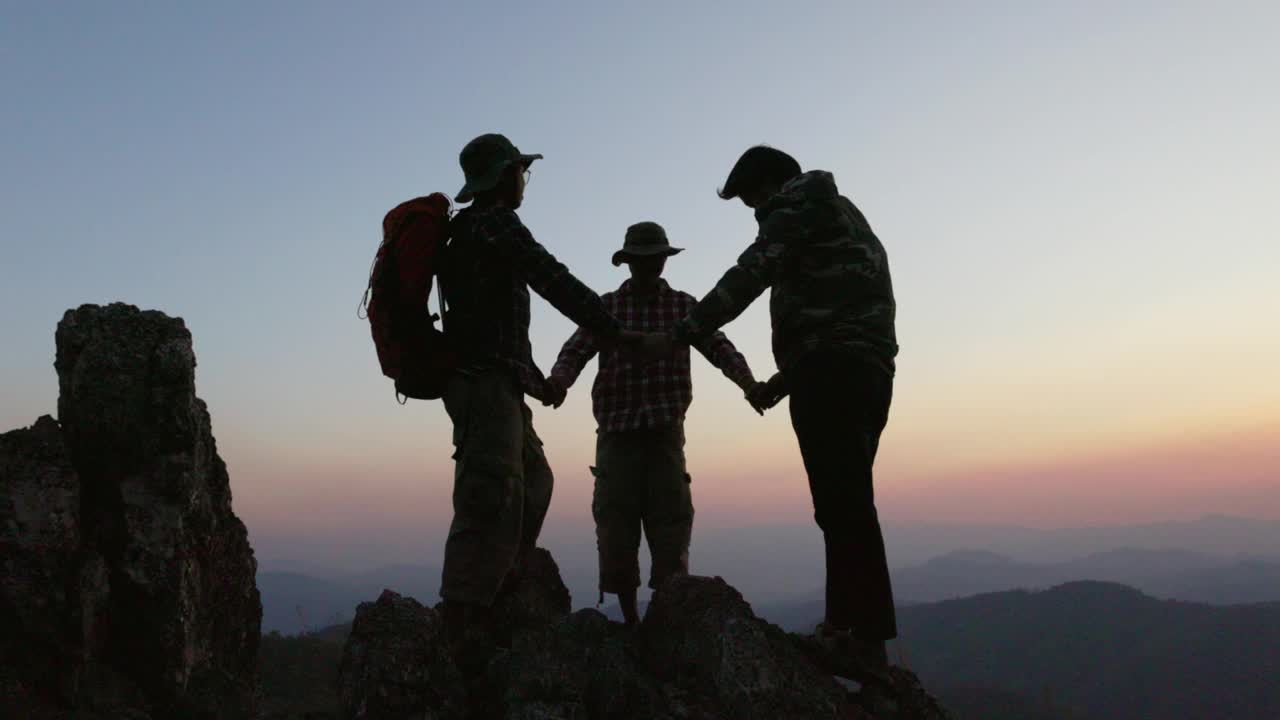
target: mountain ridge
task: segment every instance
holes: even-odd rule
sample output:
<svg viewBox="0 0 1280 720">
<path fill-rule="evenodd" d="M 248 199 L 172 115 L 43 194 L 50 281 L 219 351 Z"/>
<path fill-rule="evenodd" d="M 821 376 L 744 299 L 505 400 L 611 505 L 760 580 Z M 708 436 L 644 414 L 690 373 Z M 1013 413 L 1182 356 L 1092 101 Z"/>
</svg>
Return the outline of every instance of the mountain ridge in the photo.
<svg viewBox="0 0 1280 720">
<path fill-rule="evenodd" d="M 1108 582 L 1086 581 L 1067 583 L 1041 591 L 1012 590 L 899 608 L 902 642 L 913 669 L 947 701 L 949 687 L 993 688 L 1028 698 L 1042 697 L 1047 688 L 1071 716 L 1105 719 L 1156 717 L 1172 720 L 1206 720 L 1227 717 L 1280 717 L 1280 640 L 1280 601 L 1227 606 L 1158 599 L 1127 586 Z"/>
</svg>

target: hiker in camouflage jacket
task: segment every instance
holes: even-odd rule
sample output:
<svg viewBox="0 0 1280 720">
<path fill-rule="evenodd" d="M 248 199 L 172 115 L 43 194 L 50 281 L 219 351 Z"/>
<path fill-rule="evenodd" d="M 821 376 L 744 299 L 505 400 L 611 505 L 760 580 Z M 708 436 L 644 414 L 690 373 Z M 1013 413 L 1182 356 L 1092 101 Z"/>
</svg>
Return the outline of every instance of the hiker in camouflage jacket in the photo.
<svg viewBox="0 0 1280 720">
<path fill-rule="evenodd" d="M 889 411 L 897 350 L 894 321 L 895 305 L 886 252 L 864 216 L 849 199 L 839 194 L 832 173 L 818 170 L 803 172 L 792 156 L 761 145 L 747 150 L 735 165 L 719 195 L 726 200 L 737 197 L 753 210 L 760 227 L 757 237 L 711 291 L 670 334 L 673 344 L 697 342 L 733 319 L 770 287 L 774 355 L 780 371 L 767 383 L 760 384 L 752 393 L 759 405 L 772 406 L 789 393 L 792 421 L 808 476 L 817 523 L 824 533 L 826 552 L 826 613 L 818 635 L 826 642 L 844 645 L 878 664 L 885 661 L 884 641 L 896 636 L 896 623 L 882 535 L 873 499 L 872 466 Z"/>
</svg>

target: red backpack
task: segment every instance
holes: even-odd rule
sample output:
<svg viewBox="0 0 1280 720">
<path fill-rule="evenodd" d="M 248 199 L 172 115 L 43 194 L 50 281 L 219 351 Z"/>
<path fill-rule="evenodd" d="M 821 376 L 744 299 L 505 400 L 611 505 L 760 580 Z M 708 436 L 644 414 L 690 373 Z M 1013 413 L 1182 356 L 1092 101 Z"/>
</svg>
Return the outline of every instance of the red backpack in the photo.
<svg viewBox="0 0 1280 720">
<path fill-rule="evenodd" d="M 443 331 L 436 328 L 437 315 L 431 314 L 428 302 L 449 234 L 450 202 L 444 194 L 434 193 L 402 203 L 386 214 L 383 223 L 383 239 L 374 258 L 368 287 L 362 300 L 383 374 L 394 380 L 397 398 L 439 399 L 456 362 Z M 445 312 L 444 295 L 440 292 L 440 312 Z"/>
</svg>

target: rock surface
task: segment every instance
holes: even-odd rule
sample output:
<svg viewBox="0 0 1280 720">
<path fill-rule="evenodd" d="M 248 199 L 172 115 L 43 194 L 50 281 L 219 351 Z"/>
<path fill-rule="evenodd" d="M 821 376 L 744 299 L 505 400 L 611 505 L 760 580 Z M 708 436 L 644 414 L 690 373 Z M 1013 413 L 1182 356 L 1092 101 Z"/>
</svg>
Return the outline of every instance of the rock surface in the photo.
<svg viewBox="0 0 1280 720">
<path fill-rule="evenodd" d="M 757 618 L 739 593 L 723 581 L 690 576 L 675 578 L 653 597 L 643 621 L 646 656 L 651 671 L 663 680 L 695 696 L 704 696 L 715 709 L 723 708 L 729 718 L 771 718 L 786 717 L 827 718 L 841 717 L 844 691 L 826 675 L 822 673 L 794 646 L 785 632 Z"/>
<path fill-rule="evenodd" d="M 369 718 L 392 717 L 440 720 L 464 717 L 466 702 L 461 675 L 445 651 L 441 620 L 436 610 L 386 589 L 376 602 L 360 604 L 340 665 L 339 696 L 343 706 L 350 709 L 351 717 Z"/>
<path fill-rule="evenodd" d="M 77 566 L 80 541 L 80 486 L 60 429 L 51 417 L 42 415 L 32 427 L 0 434 L 0 710 L 32 709 L 28 714 L 38 718 L 36 698 L 56 694 L 60 689 L 59 666 L 79 650 L 72 640 L 78 628 L 79 601 L 76 595 Z"/>
<path fill-rule="evenodd" d="M 554 720 L 739 720 L 793 718 L 912 720 L 940 720 L 949 717 L 908 671 L 893 667 L 887 674 L 872 672 L 832 657 L 756 617 L 742 597 L 720 578 L 688 577 L 674 579 L 657 592 L 640 627 L 627 628 L 590 609 L 569 614 L 568 597 L 550 555 L 541 550 L 531 558 L 531 569 L 495 608 L 498 641 L 478 671 L 459 671 L 441 638 L 439 613 L 390 591 L 358 608 L 340 671 L 343 717 L 364 720 Z M 838 673 L 859 682 L 840 684 L 833 676 Z M 512 612 L 515 607 L 540 608 L 535 612 Z"/>
<path fill-rule="evenodd" d="M 255 583 L 256 565 L 245 527 L 232 511 L 228 472 L 217 453 L 205 404 L 195 396 L 192 339 L 182 320 L 120 304 L 86 305 L 66 313 L 56 332 L 60 421 L 43 416 L 32 427 L 0 435 L 0 550 L 4 571 L 0 583 L 0 691 L 0 717 L 250 718 L 255 714 L 255 663 L 262 609 Z"/>
<path fill-rule="evenodd" d="M 570 592 L 562 580 L 558 566 L 549 552 L 538 547 L 526 559 L 521 579 L 499 596 L 493 607 L 491 620 L 495 634 L 494 641 L 507 647 L 523 630 L 552 623 L 568 615 L 572 607 Z"/>
</svg>

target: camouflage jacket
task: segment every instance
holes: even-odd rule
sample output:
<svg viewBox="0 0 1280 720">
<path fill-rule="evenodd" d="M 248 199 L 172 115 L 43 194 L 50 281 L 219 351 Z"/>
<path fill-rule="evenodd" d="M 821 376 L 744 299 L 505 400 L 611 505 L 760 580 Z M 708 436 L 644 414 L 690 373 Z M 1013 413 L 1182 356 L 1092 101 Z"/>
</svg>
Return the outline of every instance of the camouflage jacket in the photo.
<svg viewBox="0 0 1280 720">
<path fill-rule="evenodd" d="M 864 217 L 851 201 L 838 193 L 832 173 L 812 170 L 793 179 L 755 211 L 760 234 L 713 288 L 675 329 L 676 340 L 693 343 L 734 319 L 767 288 L 772 288 L 771 307 L 774 355 L 779 368 L 785 373 L 804 355 L 816 349 L 845 350 L 872 362 L 892 374 L 897 348 L 895 329 L 895 304 L 886 252 Z"/>
</svg>

